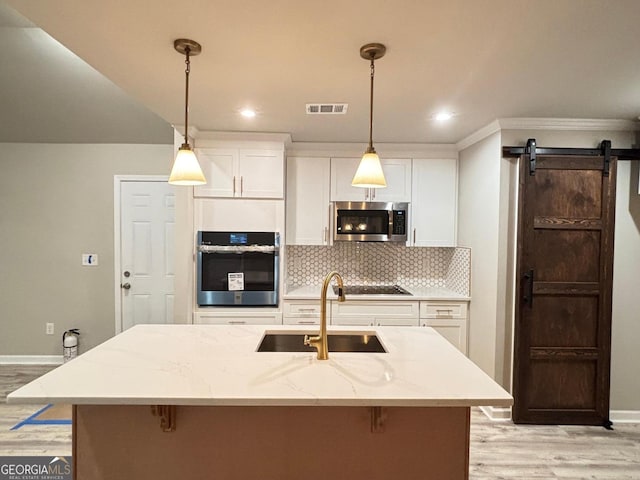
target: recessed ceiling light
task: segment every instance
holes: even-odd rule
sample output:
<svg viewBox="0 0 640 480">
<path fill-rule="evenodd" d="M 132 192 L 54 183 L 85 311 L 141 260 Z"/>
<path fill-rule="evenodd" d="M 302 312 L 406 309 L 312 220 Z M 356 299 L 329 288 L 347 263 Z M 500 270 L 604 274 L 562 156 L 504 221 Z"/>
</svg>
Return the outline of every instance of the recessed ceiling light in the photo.
<svg viewBox="0 0 640 480">
<path fill-rule="evenodd" d="M 254 110 L 247 108 L 244 109 L 240 111 L 241 115 L 246 118 L 253 118 L 256 116 L 256 112 Z"/>
<path fill-rule="evenodd" d="M 451 119 L 454 115 L 453 113 L 446 111 L 442 111 L 434 115 L 434 119 L 439 122 L 445 122 Z"/>
</svg>

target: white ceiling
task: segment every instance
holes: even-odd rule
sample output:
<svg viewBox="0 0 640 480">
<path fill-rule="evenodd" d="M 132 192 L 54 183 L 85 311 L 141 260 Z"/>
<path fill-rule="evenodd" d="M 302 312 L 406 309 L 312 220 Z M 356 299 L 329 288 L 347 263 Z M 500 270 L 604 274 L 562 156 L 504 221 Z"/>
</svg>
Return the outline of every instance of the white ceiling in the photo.
<svg viewBox="0 0 640 480">
<path fill-rule="evenodd" d="M 369 64 L 359 56 L 359 47 L 372 41 L 386 44 L 388 54 L 376 63 L 374 142 L 408 142 L 455 143 L 497 118 L 540 117 L 637 120 L 640 109 L 640 0 L 322 0 L 265 0 L 159 2 L 151 0 L 108 1 L 100 0 L 5 0 L 10 5 L 111 80 L 101 79 L 93 70 L 76 68 L 78 62 L 62 52 L 42 54 L 42 41 L 32 28 L 0 27 L 2 45 L 0 83 L 3 110 L 7 101 L 19 132 L 31 124 L 50 123 L 43 115 L 52 100 L 37 94 L 50 88 L 65 101 L 54 108 L 66 108 L 53 133 L 84 128 L 106 134 L 114 126 L 133 119 L 125 129 L 135 134 L 135 129 L 158 122 L 154 115 L 140 112 L 138 102 L 171 124 L 183 124 L 184 59 L 173 50 L 173 40 L 182 36 L 201 42 L 204 52 L 192 60 L 190 123 L 201 130 L 281 132 L 291 134 L 294 141 L 329 142 L 367 142 L 368 130 Z M 349 106 L 346 116 L 306 116 L 306 102 L 347 102 Z M 119 104 L 105 92 L 111 81 L 134 99 L 129 105 Z M 445 107 L 457 113 L 449 124 L 437 124 L 430 116 Z M 250 121 L 238 115 L 239 110 L 247 106 L 257 109 L 258 116 Z M 14 94 L 28 87 L 28 96 Z M 22 66 L 22 56 L 33 56 Z"/>
</svg>

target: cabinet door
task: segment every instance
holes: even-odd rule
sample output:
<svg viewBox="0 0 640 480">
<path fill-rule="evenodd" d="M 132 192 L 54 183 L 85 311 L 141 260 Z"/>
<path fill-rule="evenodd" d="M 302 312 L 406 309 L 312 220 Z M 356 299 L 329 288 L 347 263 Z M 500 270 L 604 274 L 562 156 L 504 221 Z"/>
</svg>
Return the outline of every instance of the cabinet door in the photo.
<svg viewBox="0 0 640 480">
<path fill-rule="evenodd" d="M 369 194 L 370 189 L 366 188 L 354 187 L 351 184 L 361 158 L 331 158 L 331 201 L 353 201 L 357 202 L 370 201 Z"/>
<path fill-rule="evenodd" d="M 287 162 L 287 185 L 286 208 L 286 220 L 287 224 L 286 239 L 287 244 L 296 245 L 328 245 L 330 237 L 329 232 L 330 205 L 329 200 L 330 158 L 318 158 L 288 157 Z"/>
<path fill-rule="evenodd" d="M 284 198 L 284 159 L 282 151 L 274 150 L 241 150 L 239 153 L 239 165 L 238 169 L 239 177 L 236 186 L 237 196 L 252 198 Z"/>
<path fill-rule="evenodd" d="M 370 196 L 370 200 L 378 202 L 411 202 L 412 181 L 412 161 L 409 159 L 381 159 L 381 163 L 387 184 L 387 188 L 371 189 Z"/>
<path fill-rule="evenodd" d="M 351 201 L 410 202 L 412 189 L 411 178 L 412 163 L 410 159 L 381 159 L 381 163 L 387 184 L 387 188 L 374 189 L 353 187 L 351 183 L 361 158 L 331 158 L 331 201 Z"/>
<path fill-rule="evenodd" d="M 457 212 L 457 186 L 458 182 L 457 165 L 457 159 L 414 159 L 412 171 L 412 196 L 410 222 L 412 226 L 410 242 L 411 246 L 456 246 Z"/>
<path fill-rule="evenodd" d="M 421 319 L 420 324 L 424 326 L 432 327 L 441 335 L 459 350 L 467 356 L 467 319 Z"/>
<path fill-rule="evenodd" d="M 197 149 L 196 152 L 201 167 L 207 180 L 207 184 L 194 187 L 194 196 L 199 197 L 233 197 L 235 194 L 235 189 L 234 182 L 236 174 L 236 167 L 238 159 L 238 150 L 203 149 Z"/>
</svg>

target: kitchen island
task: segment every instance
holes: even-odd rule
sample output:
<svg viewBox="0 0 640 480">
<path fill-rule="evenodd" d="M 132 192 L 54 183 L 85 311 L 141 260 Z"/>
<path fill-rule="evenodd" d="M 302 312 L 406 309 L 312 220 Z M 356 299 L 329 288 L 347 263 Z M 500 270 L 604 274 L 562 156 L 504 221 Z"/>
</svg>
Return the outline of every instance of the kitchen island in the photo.
<svg viewBox="0 0 640 480">
<path fill-rule="evenodd" d="M 149 478 L 279 479 L 458 479 L 468 478 L 469 412 L 472 405 L 510 406 L 513 398 L 431 328 L 373 327 L 364 328 L 332 327 L 331 332 L 361 332 L 377 336 L 387 353 L 330 353 L 327 361 L 318 360 L 313 352 L 256 352 L 265 331 L 316 333 L 315 329 L 280 326 L 149 325 L 133 327 L 7 396 L 10 403 L 69 403 L 74 405 L 73 440 L 74 473 L 78 479 Z"/>
</svg>

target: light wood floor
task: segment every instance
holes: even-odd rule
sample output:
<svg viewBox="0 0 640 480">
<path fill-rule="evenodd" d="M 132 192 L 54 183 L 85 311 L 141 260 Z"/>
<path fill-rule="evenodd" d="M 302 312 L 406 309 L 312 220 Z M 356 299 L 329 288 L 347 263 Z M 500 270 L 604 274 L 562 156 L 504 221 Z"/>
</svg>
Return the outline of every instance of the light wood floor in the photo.
<svg viewBox="0 0 640 480">
<path fill-rule="evenodd" d="M 640 480 L 640 425 L 615 425 L 612 432 L 599 427 L 565 426 L 522 426 L 507 422 L 492 422 L 477 408 L 472 411 L 470 461 L 470 479 L 476 480 L 521 479 L 544 480 L 558 479 L 569 480 L 587 479 L 592 480 Z M 9 429 L 44 405 L 6 405 L 5 400 L 7 393 L 48 371 L 52 367 L 1 365 L 0 370 L 0 456 L 11 455 L 48 455 L 71 456 L 71 426 L 36 426 L 26 425 L 15 431 Z"/>
</svg>

